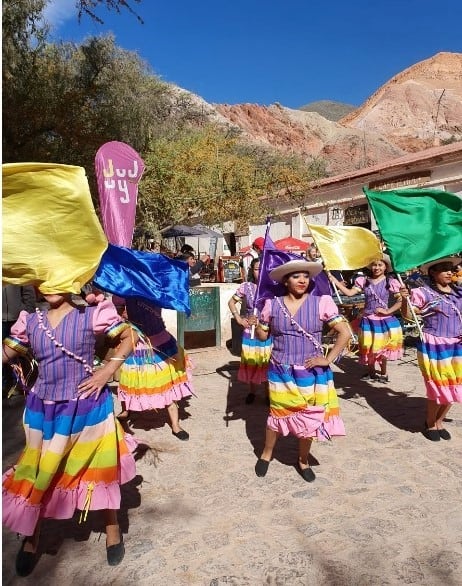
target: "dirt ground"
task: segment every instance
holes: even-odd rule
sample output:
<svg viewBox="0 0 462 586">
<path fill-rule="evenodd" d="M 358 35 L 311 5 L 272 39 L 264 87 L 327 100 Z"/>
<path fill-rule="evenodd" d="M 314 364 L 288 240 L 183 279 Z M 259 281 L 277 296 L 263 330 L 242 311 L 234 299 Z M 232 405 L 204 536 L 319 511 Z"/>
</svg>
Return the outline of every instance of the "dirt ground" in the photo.
<svg viewBox="0 0 462 586">
<path fill-rule="evenodd" d="M 159 451 L 157 463 L 151 450 L 138 463 L 138 477 L 123 489 L 123 502 L 120 517 L 127 552 L 123 564 L 111 569 L 105 560 L 105 538 L 97 514 L 91 515 L 85 524 L 79 524 L 77 515 L 72 521 L 45 521 L 40 549 L 43 554 L 33 574 L 27 578 L 14 577 L 14 559 L 20 543 L 16 535 L 3 531 L 3 584 L 65 585 L 82 586 L 102 585 L 243 586 L 306 586 L 318 583 L 333 586 L 393 585 L 454 586 L 462 584 L 462 405 L 453 406 L 447 426 L 454 439 L 431 443 L 420 434 L 424 418 L 425 395 L 413 348 L 408 348 L 402 361 L 390 364 L 388 384 L 360 382 L 362 371 L 352 356 L 333 369 L 348 437 L 313 446 L 311 462 L 318 478 L 308 485 L 295 470 L 297 444 L 293 437 L 280 439 L 266 478 L 255 477 L 254 466 L 263 444 L 267 408 L 262 391 L 253 405 L 245 405 L 246 386 L 236 381 L 239 359 L 223 347 L 190 351 L 195 364 L 194 384 L 197 396 L 181 404 L 182 425 L 191 435 L 189 442 L 181 442 L 172 435 L 163 413 L 146 413 L 130 421 L 130 432 Z M 22 398 L 3 405 L 3 471 L 15 460 L 24 442 L 21 424 Z"/>
</svg>

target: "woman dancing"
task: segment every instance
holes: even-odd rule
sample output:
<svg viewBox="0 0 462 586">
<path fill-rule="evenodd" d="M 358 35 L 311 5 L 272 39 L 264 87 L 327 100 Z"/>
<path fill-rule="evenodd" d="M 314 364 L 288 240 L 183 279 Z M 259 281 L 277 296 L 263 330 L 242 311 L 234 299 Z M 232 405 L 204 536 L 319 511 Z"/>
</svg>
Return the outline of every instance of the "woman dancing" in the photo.
<svg viewBox="0 0 462 586">
<path fill-rule="evenodd" d="M 43 295 L 50 306 L 46 311 L 37 310 L 33 314 L 22 311 L 8 338 L 3 341 L 3 363 L 7 362 L 30 349 L 38 363 L 38 379 L 26 398 L 24 417 L 26 444 L 17 464 L 5 473 L 3 481 L 3 521 L 8 528 L 25 536 L 16 559 L 16 571 L 19 576 L 28 576 L 37 564 L 41 518 L 71 519 L 76 511 L 99 510 L 103 512 L 106 529 L 106 545 L 107 561 L 110 566 L 118 565 L 124 557 L 124 545 L 116 514 L 120 506 L 120 485 L 135 477 L 135 462 L 121 428 L 114 415 L 112 394 L 106 384 L 116 370 L 131 352 L 138 336 L 118 315 L 113 304 L 106 300 L 94 306 L 75 305 L 69 292 Z M 116 354 L 100 369 L 93 371 L 95 336 L 103 334 L 119 345 Z"/>
<path fill-rule="evenodd" d="M 193 394 L 191 371 L 191 364 L 183 349 L 179 347 L 176 340 L 167 330 L 161 315 L 161 308 L 146 300 L 138 298 L 127 298 L 126 303 L 126 313 L 129 321 L 137 327 L 142 334 L 134 352 L 121 366 L 118 395 L 123 411 L 118 415 L 119 419 L 127 419 L 131 411 L 156 410 L 166 408 L 171 424 L 172 434 L 181 441 L 187 441 L 190 435 L 180 427 L 178 401 Z"/>
<path fill-rule="evenodd" d="M 386 254 L 382 259 L 376 259 L 368 266 L 371 276 L 367 277 L 362 276 L 357 278 L 352 289 L 348 288 L 328 272 L 329 280 L 345 295 L 351 297 L 363 291 L 365 298 L 365 306 L 359 326 L 358 340 L 359 344 L 359 364 L 367 365 L 368 371 L 361 380 L 373 380 L 384 383 L 388 383 L 387 366 L 387 361 L 400 359 L 403 354 L 403 338 L 402 329 L 399 321 L 393 314 L 400 309 L 402 302 L 400 292 L 400 284 L 397 279 L 391 278 L 386 274 L 391 270 L 391 260 Z M 376 362 L 380 368 L 380 372 L 376 372 Z M 389 301 L 390 296 L 393 296 L 393 301 Z"/>
<path fill-rule="evenodd" d="M 452 282 L 453 268 L 462 260 L 457 257 L 446 257 L 421 265 L 421 273 L 429 276 L 429 285 L 413 288 L 410 293 L 406 288 L 401 289 L 402 296 L 407 299 L 402 308 L 403 318 L 412 319 L 408 299 L 423 319 L 423 338 L 418 345 L 418 362 L 424 381 L 427 397 L 426 419 L 423 434 L 429 441 L 449 440 L 452 436 L 444 427 L 444 420 L 454 402 L 462 402 L 462 288 Z"/>
<path fill-rule="evenodd" d="M 320 263 L 294 260 L 286 263 L 272 270 L 269 275 L 272 279 L 285 285 L 286 295 L 266 300 L 256 332 L 260 340 L 267 340 L 271 332 L 273 339 L 273 347 L 268 372 L 270 403 L 270 412 L 267 422 L 265 446 L 255 468 L 257 476 L 266 475 L 278 436 L 291 434 L 299 438 L 298 470 L 305 481 L 310 482 L 316 478 L 307 461 L 313 439 L 326 440 L 332 437 L 345 435 L 344 425 L 339 413 L 338 400 L 333 382 L 333 374 L 329 364 L 335 361 L 346 346 L 351 335 L 348 326 L 331 297 L 327 295 L 318 296 L 308 293 L 310 278 L 314 277 L 323 269 Z M 335 343 L 325 358 L 322 351 L 321 338 L 324 324 L 337 332 Z"/>
<path fill-rule="evenodd" d="M 249 384 L 249 392 L 245 400 L 246 404 L 250 404 L 254 402 L 256 394 L 256 388 L 259 384 L 267 382 L 267 372 L 271 349 L 272 341 L 271 337 L 264 341 L 259 340 L 257 337 L 252 338 L 251 333 L 252 328 L 249 321 L 254 314 L 254 309 L 256 289 L 260 266 L 260 259 L 256 258 L 251 261 L 249 272 L 249 279 L 240 285 L 238 289 L 228 302 L 228 306 L 236 321 L 243 328 L 242 341 L 241 362 L 237 377 L 239 381 Z M 245 316 L 241 316 L 237 310 L 236 304 L 245 304 Z"/>
</svg>

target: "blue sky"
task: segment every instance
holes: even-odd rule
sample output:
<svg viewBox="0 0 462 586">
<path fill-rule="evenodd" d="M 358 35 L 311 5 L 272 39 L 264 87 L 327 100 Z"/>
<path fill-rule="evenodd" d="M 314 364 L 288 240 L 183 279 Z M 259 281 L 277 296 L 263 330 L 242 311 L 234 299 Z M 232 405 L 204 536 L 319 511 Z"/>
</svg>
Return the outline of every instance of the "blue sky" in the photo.
<svg viewBox="0 0 462 586">
<path fill-rule="evenodd" d="M 120 47 L 136 51 L 164 81 L 174 83 L 202 97 L 209 103 L 252 103 L 267 105 L 277 102 L 293 109 L 311 102 L 324 99 L 359 105 L 384 83 L 404 69 L 441 51 L 462 52 L 462 0 L 456 0 L 285 0 L 234 0 L 226 2 L 206 0 L 143 0 L 141 4 L 131 3 L 145 22 L 141 24 L 126 9 L 120 14 L 101 8 L 96 12 L 105 21 L 103 26 L 85 16 L 78 25 L 74 0 L 52 0 L 47 15 L 53 26 L 54 38 L 79 42 L 87 36 L 113 32 Z"/>
</svg>

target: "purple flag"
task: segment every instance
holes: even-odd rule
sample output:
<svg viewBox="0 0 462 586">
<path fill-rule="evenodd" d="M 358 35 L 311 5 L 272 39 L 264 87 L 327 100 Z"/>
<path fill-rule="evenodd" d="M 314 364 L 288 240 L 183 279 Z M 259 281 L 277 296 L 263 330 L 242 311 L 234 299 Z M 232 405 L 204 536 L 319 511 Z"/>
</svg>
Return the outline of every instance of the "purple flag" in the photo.
<svg viewBox="0 0 462 586">
<path fill-rule="evenodd" d="M 100 202 L 102 220 L 105 233 L 110 243 L 116 245 L 131 248 L 135 222 L 138 183 L 144 170 L 144 162 L 136 151 L 127 144 L 116 141 L 111 141 L 101 146 L 95 157 L 95 165 Z"/>
<path fill-rule="evenodd" d="M 263 249 L 260 261 L 259 279 L 258 279 L 255 297 L 255 306 L 261 311 L 266 299 L 271 299 L 278 296 L 283 296 L 286 292 L 285 286 L 273 280 L 269 276 L 269 272 L 273 269 L 291 260 L 307 260 L 296 254 L 279 250 L 275 246 L 269 235 L 270 223 L 268 220 Z"/>
<path fill-rule="evenodd" d="M 264 305 L 265 300 L 285 295 L 287 289 L 284 285 L 273 280 L 269 276 L 269 272 L 275 268 L 283 264 L 292 260 L 299 260 L 306 261 L 307 259 L 297 254 L 284 251 L 277 249 L 269 234 L 270 226 L 270 222 L 267 220 L 267 225 L 264 244 L 260 260 L 260 264 L 259 277 L 255 297 L 255 307 L 261 311 Z M 310 279 L 309 292 L 315 295 L 331 295 L 330 283 L 324 271 L 314 278 Z"/>
<path fill-rule="evenodd" d="M 309 290 L 311 294 L 318 296 L 327 295 L 332 295 L 332 292 L 329 280 L 326 274 L 323 269 L 323 271 L 310 280 Z"/>
</svg>

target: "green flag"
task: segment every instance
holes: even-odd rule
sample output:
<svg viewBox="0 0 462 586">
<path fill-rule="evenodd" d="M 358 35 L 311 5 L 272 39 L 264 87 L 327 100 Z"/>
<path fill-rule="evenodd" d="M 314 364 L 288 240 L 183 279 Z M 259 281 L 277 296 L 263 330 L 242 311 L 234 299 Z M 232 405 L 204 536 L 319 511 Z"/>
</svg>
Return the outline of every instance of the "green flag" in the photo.
<svg viewBox="0 0 462 586">
<path fill-rule="evenodd" d="M 399 189 L 381 192 L 368 190 L 365 186 L 363 190 L 371 207 L 381 234 L 390 254 L 394 270 L 402 272 L 433 260 L 462 251 L 462 198 L 446 191 L 434 189 Z"/>
</svg>

